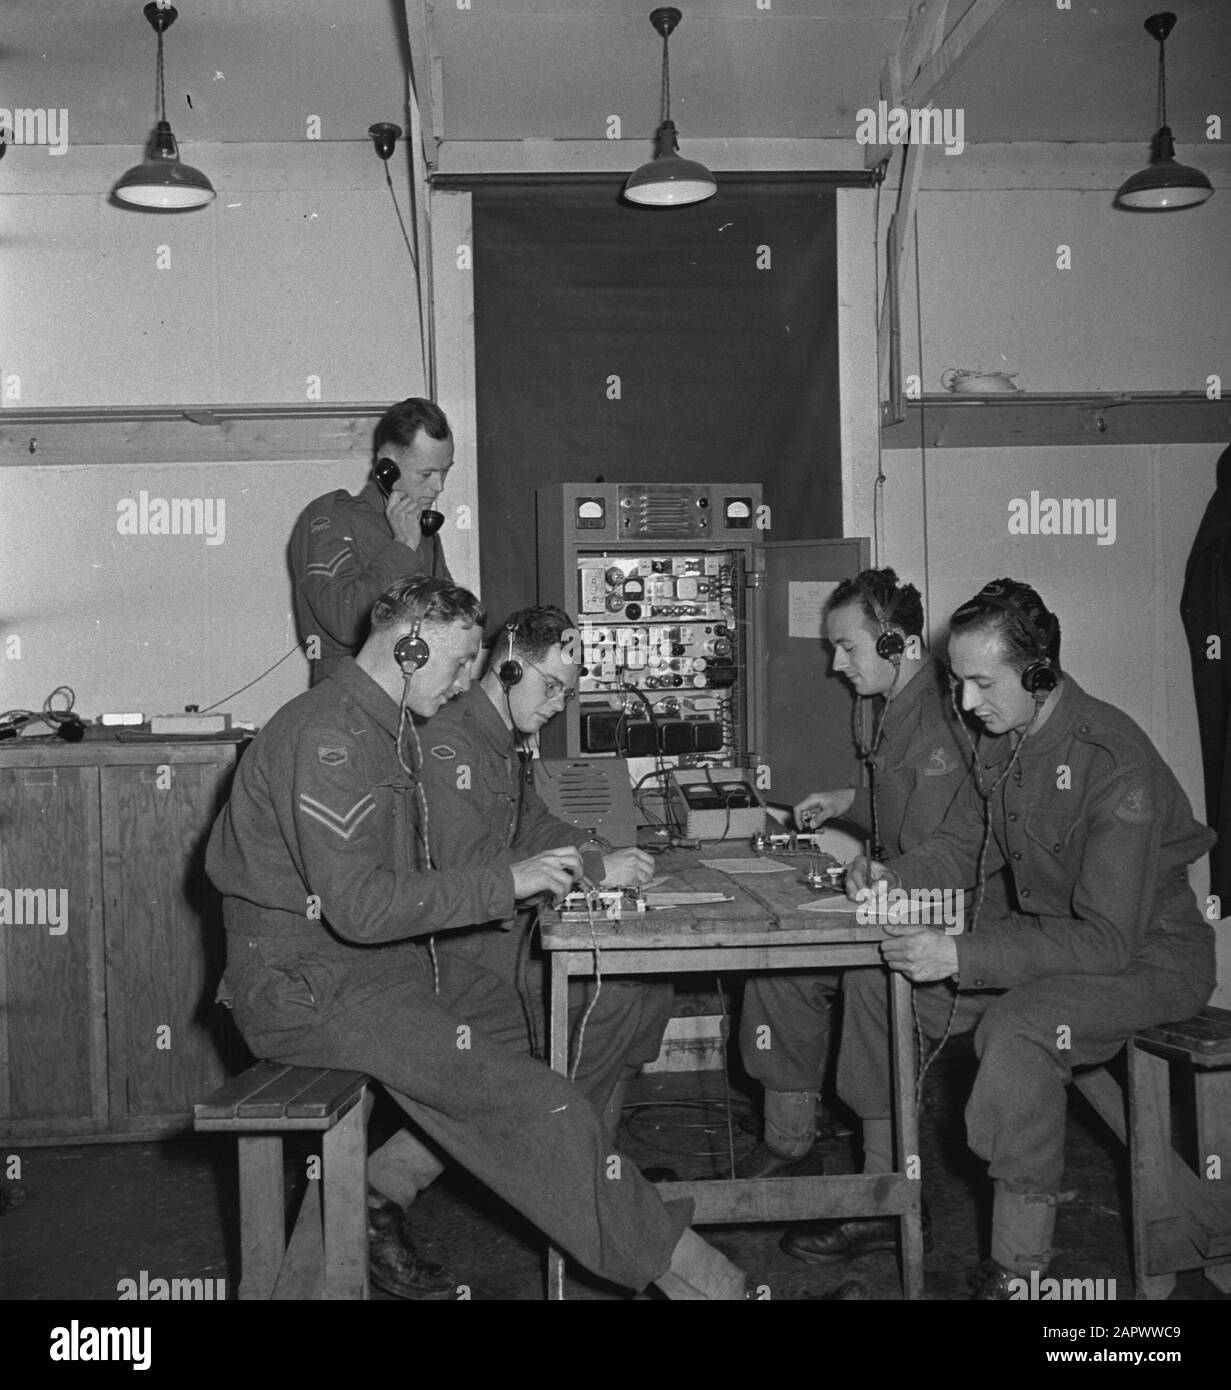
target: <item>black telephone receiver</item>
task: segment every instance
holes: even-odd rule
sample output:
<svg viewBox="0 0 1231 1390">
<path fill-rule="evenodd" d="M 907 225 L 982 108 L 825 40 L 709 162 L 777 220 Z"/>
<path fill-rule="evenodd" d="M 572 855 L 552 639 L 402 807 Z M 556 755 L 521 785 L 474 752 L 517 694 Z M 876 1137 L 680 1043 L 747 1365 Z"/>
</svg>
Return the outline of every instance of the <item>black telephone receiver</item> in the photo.
<svg viewBox="0 0 1231 1390">
<path fill-rule="evenodd" d="M 400 469 L 390 458 L 384 457 L 378 459 L 374 467 L 373 475 L 379 489 L 386 498 L 390 496 L 393 484 L 400 478 Z M 444 524 L 445 518 L 443 514 L 434 510 L 426 510 L 420 513 L 419 520 L 422 535 L 428 537 L 437 533 Z"/>
</svg>

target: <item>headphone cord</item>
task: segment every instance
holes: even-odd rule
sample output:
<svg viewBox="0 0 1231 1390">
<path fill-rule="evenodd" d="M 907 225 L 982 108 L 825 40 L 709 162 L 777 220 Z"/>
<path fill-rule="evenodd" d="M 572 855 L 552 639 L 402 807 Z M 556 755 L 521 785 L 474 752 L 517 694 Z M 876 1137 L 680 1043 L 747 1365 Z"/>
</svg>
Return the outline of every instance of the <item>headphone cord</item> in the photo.
<svg viewBox="0 0 1231 1390">
<path fill-rule="evenodd" d="M 422 823 L 420 830 L 427 870 L 435 870 L 430 847 L 430 815 L 420 773 L 412 769 L 408 764 L 403 753 L 403 732 L 408 726 L 415 749 L 416 767 L 422 770 L 423 756 L 418 733 L 407 700 L 412 672 L 404 672 L 404 683 L 396 742 L 396 749 L 399 765 L 414 785 Z M 434 934 L 428 934 L 428 944 L 433 973 L 434 991 L 438 996 L 440 992 L 439 967 Z"/>
<path fill-rule="evenodd" d="M 569 1072 L 569 1082 L 575 1082 L 582 1059 L 585 1029 L 591 1014 L 597 1004 L 602 991 L 601 951 L 597 935 L 592 898 L 587 891 L 586 896 L 586 908 L 594 958 L 595 976 L 595 986 L 594 993 L 579 1022 L 573 1060 Z"/>
<path fill-rule="evenodd" d="M 894 677 L 875 722 L 871 744 L 864 745 L 859 727 L 858 701 L 853 701 L 851 708 L 851 734 L 859 757 L 868 770 L 870 788 L 871 834 L 869 846 L 870 856 L 873 860 L 883 860 L 884 848 L 880 841 L 879 830 L 878 779 L 873 761 L 879 751 L 884 739 L 886 721 L 890 706 L 897 692 L 897 683 L 900 676 L 900 657 L 890 659 L 894 667 Z"/>
<path fill-rule="evenodd" d="M 518 789 L 513 826 L 506 848 L 511 848 L 517 839 L 523 814 L 526 787 L 532 776 L 532 750 L 527 746 L 514 721 L 511 706 L 510 685 L 501 680 L 502 689 L 518 768 L 517 773 Z"/>
<path fill-rule="evenodd" d="M 541 1046 L 529 982 L 529 961 L 533 935 L 539 924 L 537 909 L 531 909 L 524 931 L 518 944 L 516 967 L 516 986 L 527 1022 L 532 1057 L 541 1058 Z M 500 680 L 518 765 L 518 792 L 513 823 L 506 845 L 506 850 L 511 850 L 517 839 L 523 814 L 525 790 L 531 775 L 530 751 L 519 738 L 511 708 L 510 685 Z M 512 660 L 512 632 L 510 629 L 510 643 L 508 660 Z"/>
<path fill-rule="evenodd" d="M 972 753 L 971 774 L 984 805 L 983 829 L 976 869 L 976 890 L 969 935 L 975 934 L 985 895 L 986 881 L 986 856 L 990 843 L 992 822 L 991 799 L 1004 784 L 1020 758 L 1022 748 L 1031 731 L 1045 701 L 1034 696 L 1035 708 L 1030 721 L 1014 748 L 1006 767 L 990 788 L 985 788 L 979 768 L 977 749 L 973 736 L 957 704 L 955 686 L 950 682 L 950 700 L 955 716 L 965 735 Z M 928 1070 L 950 1036 L 960 995 L 955 985 L 951 1005 L 941 1038 L 921 1066 L 916 1082 L 915 1101 L 917 1111 L 921 1103 L 923 1084 Z M 924 1036 L 912 988 L 912 1003 L 919 1057 L 923 1056 Z"/>
</svg>

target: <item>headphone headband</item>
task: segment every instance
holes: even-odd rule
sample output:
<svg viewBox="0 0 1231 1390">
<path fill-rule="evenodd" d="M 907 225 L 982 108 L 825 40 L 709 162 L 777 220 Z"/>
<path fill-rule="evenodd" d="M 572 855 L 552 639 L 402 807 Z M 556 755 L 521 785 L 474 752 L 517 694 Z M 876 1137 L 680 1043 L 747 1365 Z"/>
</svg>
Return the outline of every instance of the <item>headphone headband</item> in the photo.
<svg viewBox="0 0 1231 1390">
<path fill-rule="evenodd" d="M 379 616 L 382 621 L 388 621 L 393 607 L 411 598 L 415 604 L 415 611 L 409 631 L 396 642 L 393 651 L 394 659 L 408 678 L 429 662 L 431 654 L 429 645 L 420 635 L 421 627 L 432 600 L 431 590 L 425 594 L 417 591 L 425 587 L 422 576 L 414 576 L 399 581 L 380 595 L 373 608 L 374 617 Z"/>
<path fill-rule="evenodd" d="M 999 581 L 991 581 L 977 595 L 978 600 L 1007 613 L 1019 620 L 1030 636 L 1035 648 L 1035 658 L 1021 671 L 1021 682 L 1024 689 L 1037 698 L 1056 690 L 1058 679 L 1049 651 L 1056 636 L 1056 621 L 1054 615 L 1050 617 L 1048 634 L 1042 631 L 1011 588 Z"/>
<path fill-rule="evenodd" d="M 881 630 L 876 640 L 875 652 L 883 659 L 897 664 L 905 653 L 906 643 L 902 634 L 892 631 L 890 625 L 895 612 L 903 597 L 902 591 L 898 589 L 893 594 L 887 606 L 883 609 L 871 591 L 867 595 L 868 601 L 879 621 Z"/>
</svg>

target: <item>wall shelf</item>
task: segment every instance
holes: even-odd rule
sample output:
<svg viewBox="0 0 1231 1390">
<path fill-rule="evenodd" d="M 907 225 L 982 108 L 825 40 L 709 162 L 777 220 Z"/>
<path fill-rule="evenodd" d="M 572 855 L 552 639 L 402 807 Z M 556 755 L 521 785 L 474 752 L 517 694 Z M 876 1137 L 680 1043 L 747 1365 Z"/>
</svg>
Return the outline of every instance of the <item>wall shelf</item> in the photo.
<svg viewBox="0 0 1231 1390">
<path fill-rule="evenodd" d="M 1213 443 L 1231 444 L 1231 399 L 1210 400 L 1202 393 L 1032 393 L 1017 392 L 977 397 L 941 393 L 906 402 L 906 419 L 888 424 L 890 406 L 882 406 L 882 445 L 885 449 L 1003 447 L 1062 447 L 1102 445 Z"/>
<path fill-rule="evenodd" d="M 291 405 L 224 404 L 133 407 L 19 408 L 0 410 L 0 467 L 52 465 L 239 462 L 244 461 L 338 460 L 370 454 L 373 424 L 388 410 L 388 403 L 308 403 Z"/>
</svg>

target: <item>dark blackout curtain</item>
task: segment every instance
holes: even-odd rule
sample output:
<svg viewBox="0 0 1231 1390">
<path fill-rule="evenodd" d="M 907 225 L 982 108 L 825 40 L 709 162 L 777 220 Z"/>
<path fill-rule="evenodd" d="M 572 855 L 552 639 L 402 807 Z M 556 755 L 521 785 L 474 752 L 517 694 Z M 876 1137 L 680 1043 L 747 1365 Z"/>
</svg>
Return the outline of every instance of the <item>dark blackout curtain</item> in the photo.
<svg viewBox="0 0 1231 1390">
<path fill-rule="evenodd" d="M 1231 915 L 1231 729 L 1231 446 L 1221 454 L 1216 467 L 1216 490 L 1207 507 L 1188 559 L 1180 609 L 1189 644 L 1204 769 L 1207 823 L 1219 834 L 1219 841 L 1211 853 L 1211 893 L 1221 897 L 1223 915 Z M 1210 638 L 1219 638 L 1221 652 L 1210 652 Z"/>
<path fill-rule="evenodd" d="M 620 202 L 621 180 L 552 186 L 473 188 L 476 370 L 482 590 L 494 619 L 536 600 L 534 489 L 564 481 L 760 481 L 771 509 L 771 540 L 841 535 L 836 278 L 835 197 L 831 186 L 804 178 L 788 181 L 722 176 L 719 193 L 706 203 L 675 209 L 641 209 Z"/>
</svg>

